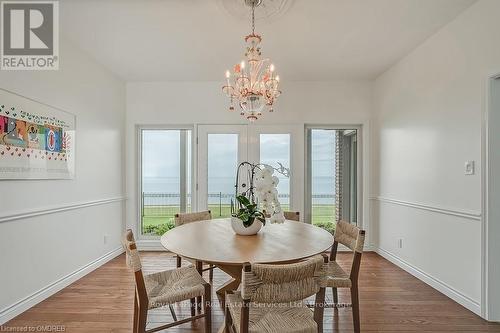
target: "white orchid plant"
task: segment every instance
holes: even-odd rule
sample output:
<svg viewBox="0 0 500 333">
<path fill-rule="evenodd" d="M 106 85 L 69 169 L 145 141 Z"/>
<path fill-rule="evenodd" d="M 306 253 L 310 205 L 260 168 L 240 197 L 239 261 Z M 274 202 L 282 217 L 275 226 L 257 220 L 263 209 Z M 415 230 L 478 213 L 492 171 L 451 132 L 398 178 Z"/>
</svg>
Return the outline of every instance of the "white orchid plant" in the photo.
<svg viewBox="0 0 500 333">
<path fill-rule="evenodd" d="M 243 162 L 238 167 L 236 183 L 236 195 L 239 206 L 239 210 L 232 209 L 233 213 L 232 215 L 240 218 L 248 216 L 253 216 L 256 212 L 265 216 L 270 216 L 270 223 L 284 223 L 285 219 L 278 197 L 278 192 L 277 188 L 279 181 L 278 177 L 274 175 L 275 171 L 289 178 L 289 169 L 285 168 L 282 164 L 278 163 L 279 168 L 275 168 L 269 165 L 263 164 L 252 164 L 248 162 Z M 240 182 L 240 169 L 245 166 L 249 168 L 249 188 L 245 183 L 241 185 L 245 190 L 239 192 Z M 251 225 L 255 219 L 262 221 L 262 218 L 251 218 L 243 222 L 246 227 Z M 252 213 L 249 209 L 249 207 L 255 211 L 259 205 L 262 212 L 258 211 Z"/>
<path fill-rule="evenodd" d="M 278 194 L 277 187 L 280 179 L 274 175 L 275 168 L 265 164 L 264 168 L 256 170 L 254 184 L 255 188 L 254 190 L 262 209 L 265 213 L 270 215 L 270 223 L 284 223 L 285 220 L 281 205 L 278 199 Z"/>
</svg>

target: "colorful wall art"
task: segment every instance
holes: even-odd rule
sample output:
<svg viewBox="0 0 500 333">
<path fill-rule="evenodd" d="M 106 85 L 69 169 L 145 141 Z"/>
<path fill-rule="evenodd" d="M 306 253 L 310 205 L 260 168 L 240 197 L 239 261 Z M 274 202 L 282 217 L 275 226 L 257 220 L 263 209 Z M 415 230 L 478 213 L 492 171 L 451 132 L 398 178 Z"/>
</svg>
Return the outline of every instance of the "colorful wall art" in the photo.
<svg viewBox="0 0 500 333">
<path fill-rule="evenodd" d="M 70 179 L 74 177 L 75 155 L 75 116 L 66 112 L 7 91 L 0 88 L 0 179 Z"/>
</svg>

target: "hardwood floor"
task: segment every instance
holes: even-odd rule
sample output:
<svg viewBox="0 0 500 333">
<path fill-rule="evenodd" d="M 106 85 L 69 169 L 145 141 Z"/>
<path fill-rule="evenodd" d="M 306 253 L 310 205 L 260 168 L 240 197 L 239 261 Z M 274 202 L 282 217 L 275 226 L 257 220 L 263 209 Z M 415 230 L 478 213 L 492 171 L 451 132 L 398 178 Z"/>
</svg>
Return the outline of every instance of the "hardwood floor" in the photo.
<svg viewBox="0 0 500 333">
<path fill-rule="evenodd" d="M 376 254 L 372 253 L 365 253 L 362 260 L 360 277 L 361 327 L 362 332 L 500 332 L 500 325 L 487 322 Z M 134 286 L 132 273 L 126 268 L 123 254 L 53 296 L 5 324 L 0 331 L 6 331 L 11 327 L 33 327 L 51 325 L 63 325 L 65 332 L 131 332 L 132 323 Z M 352 332 L 351 308 L 342 308 L 337 310 L 325 309 L 325 332 Z M 172 254 L 160 252 L 141 252 L 145 272 L 149 273 L 175 267 L 175 259 Z M 203 332 L 203 318 L 193 323 L 188 323 L 166 331 L 174 333 Z M 171 317 L 168 308 L 160 310 L 154 310 L 148 320 L 154 325 L 170 321 Z M 213 310 L 213 323 L 214 333 L 219 328 L 223 320 L 223 314 L 216 305 Z M 217 288 L 229 278 L 226 274 L 216 269 L 214 273 L 214 284 Z M 188 302 L 184 306 L 175 306 L 178 319 L 189 315 Z M 338 258 L 341 265 L 349 270 L 350 255 L 341 253 Z M 348 291 L 339 289 L 339 301 L 349 303 Z M 330 302 L 332 297 L 330 289 L 327 297 Z M 208 271 L 205 276 L 208 281 Z M 216 296 L 214 291 L 214 305 Z"/>
</svg>

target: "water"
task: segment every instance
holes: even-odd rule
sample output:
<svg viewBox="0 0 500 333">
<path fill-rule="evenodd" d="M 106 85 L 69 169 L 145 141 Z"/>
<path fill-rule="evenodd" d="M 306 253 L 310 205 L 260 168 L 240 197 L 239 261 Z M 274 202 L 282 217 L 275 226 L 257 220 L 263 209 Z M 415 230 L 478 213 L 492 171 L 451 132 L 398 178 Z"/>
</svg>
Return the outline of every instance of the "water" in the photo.
<svg viewBox="0 0 500 333">
<path fill-rule="evenodd" d="M 234 185 L 235 179 L 232 177 L 215 177 L 209 179 L 210 188 L 208 202 L 210 204 L 219 204 L 219 193 L 223 193 L 222 203 L 229 203 L 231 198 L 234 194 Z M 314 204 L 331 204 L 335 195 L 335 186 L 333 177 L 314 177 L 312 182 Z M 148 193 L 158 193 L 179 194 L 179 179 L 175 177 L 153 178 L 145 177 L 143 183 L 143 192 Z M 283 205 L 288 203 L 289 187 L 289 179 L 280 179 L 278 186 L 278 191 L 280 195 L 280 201 Z M 180 199 L 176 196 L 168 197 L 168 204 L 178 204 Z M 189 188 L 187 193 L 190 193 Z M 149 203 L 145 202 L 146 206 Z"/>
</svg>

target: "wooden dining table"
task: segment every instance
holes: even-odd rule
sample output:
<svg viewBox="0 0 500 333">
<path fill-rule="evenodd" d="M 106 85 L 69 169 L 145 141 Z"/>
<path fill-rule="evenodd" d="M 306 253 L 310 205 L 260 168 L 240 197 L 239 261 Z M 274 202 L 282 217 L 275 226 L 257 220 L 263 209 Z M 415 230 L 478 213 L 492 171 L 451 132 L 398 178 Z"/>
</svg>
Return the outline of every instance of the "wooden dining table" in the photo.
<svg viewBox="0 0 500 333">
<path fill-rule="evenodd" d="M 333 244 L 333 236 L 325 230 L 307 223 L 287 220 L 282 224 L 273 224 L 267 223 L 256 235 L 248 236 L 236 235 L 232 229 L 230 217 L 189 223 L 172 229 L 164 234 L 161 238 L 162 245 L 168 250 L 182 257 L 201 263 L 213 264 L 232 277 L 230 280 L 216 290 L 217 296 L 223 306 L 224 302 L 225 292 L 235 290 L 240 286 L 243 265 L 249 263 L 267 263 L 271 264 L 292 263 L 327 251 Z"/>
</svg>

